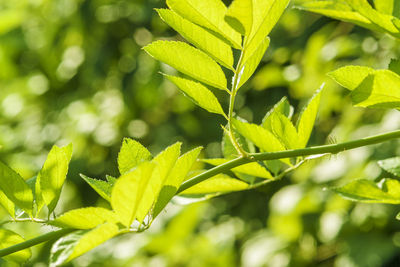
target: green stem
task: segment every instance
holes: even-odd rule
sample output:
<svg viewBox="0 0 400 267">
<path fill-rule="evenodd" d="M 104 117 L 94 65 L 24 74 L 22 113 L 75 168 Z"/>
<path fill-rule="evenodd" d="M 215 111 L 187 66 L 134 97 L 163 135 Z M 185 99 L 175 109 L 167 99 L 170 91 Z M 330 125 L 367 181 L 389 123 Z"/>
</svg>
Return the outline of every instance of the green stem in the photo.
<svg viewBox="0 0 400 267">
<path fill-rule="evenodd" d="M 0 250 L 0 257 L 3 257 L 12 253 L 23 250 L 30 247 L 37 245 L 44 242 L 52 240 L 57 239 L 76 230 L 77 229 L 61 229 L 61 230 L 50 232 L 47 233 L 29 240 L 27 240 L 21 243 L 5 248 Z"/>
<path fill-rule="evenodd" d="M 391 139 L 400 138 L 400 130 L 394 131 L 369 137 L 343 143 L 326 145 L 290 150 L 276 152 L 254 153 L 248 154 L 248 157 L 240 157 L 208 170 L 184 182 L 177 191 L 177 194 L 209 178 L 217 174 L 224 172 L 241 165 L 256 161 L 272 160 L 279 159 L 297 157 L 321 154 L 335 154 L 347 150 L 384 142 Z"/>
</svg>

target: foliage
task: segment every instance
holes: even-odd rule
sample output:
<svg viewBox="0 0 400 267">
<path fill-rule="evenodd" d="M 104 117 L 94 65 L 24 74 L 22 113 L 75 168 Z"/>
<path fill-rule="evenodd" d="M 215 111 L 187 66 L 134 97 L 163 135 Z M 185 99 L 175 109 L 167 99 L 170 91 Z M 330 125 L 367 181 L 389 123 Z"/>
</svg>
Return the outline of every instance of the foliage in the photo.
<svg viewBox="0 0 400 267">
<path fill-rule="evenodd" d="M 103 181 L 80 174 L 84 181 L 105 200 L 96 206 L 71 209 L 58 217 L 55 213 L 67 175 L 72 155 L 72 145 L 53 146 L 42 166 L 31 179 L 26 179 L 4 163 L 0 162 L 0 203 L 15 221 L 40 223 L 63 229 L 71 232 L 61 234 L 51 248 L 50 266 L 58 266 L 76 258 L 114 237 L 147 230 L 171 202 L 180 200 L 191 202 L 211 198 L 235 191 L 266 190 L 265 185 L 278 180 L 306 163 L 327 154 L 335 154 L 344 150 L 383 142 L 400 136 L 398 131 L 353 141 L 316 147 L 306 147 L 310 140 L 323 94 L 329 94 L 330 86 L 316 85 L 304 78 L 293 83 L 292 94 L 310 83 L 314 88 L 306 88 L 306 97 L 319 86 L 298 114 L 293 114 L 293 108 L 285 96 L 264 114 L 258 115 L 260 123 L 255 123 L 235 106 L 247 88 L 261 86 L 250 79 L 262 61 L 267 50 L 274 42 L 274 35 L 268 36 L 289 4 L 288 0 L 263 1 L 235 0 L 228 7 L 220 0 L 167 0 L 168 9 L 156 9 L 160 18 L 189 42 L 165 40 L 158 40 L 146 45 L 143 49 L 154 58 L 174 68 L 182 77 L 164 65 L 162 72 L 164 78 L 173 84 L 196 105 L 219 116 L 214 121 L 223 124 L 222 154 L 200 160 L 214 167 L 207 170 L 199 160 L 203 147 L 196 147 L 182 154 L 182 142 L 176 142 L 152 157 L 151 149 L 130 138 L 124 139 L 117 158 L 118 175 L 114 170 Z M 393 109 L 399 109 L 400 98 L 399 61 L 392 59 L 387 70 L 362 66 L 348 65 L 329 72 L 329 77 L 349 91 L 354 106 Z M 297 1 L 296 7 L 349 22 L 399 38 L 400 34 L 399 21 L 395 1 L 374 1 L 373 7 L 365 0 L 339 1 Z M 269 232 L 260 232 L 260 239 L 275 243 L 270 254 L 279 256 L 279 251 L 287 248 L 300 237 L 304 226 L 300 220 L 303 215 L 323 212 L 329 221 L 335 220 L 329 212 L 335 210 L 334 206 L 321 209 L 321 204 L 312 199 L 313 189 L 294 187 L 294 197 L 299 196 L 298 205 L 285 211 L 285 207 L 273 209 L 267 223 L 274 234 L 280 233 L 283 237 L 278 240 Z M 142 249 L 150 253 L 163 253 L 171 259 L 181 243 L 184 249 L 197 251 L 199 247 L 213 247 L 200 234 L 196 237 L 192 235 L 202 213 L 200 205 L 194 205 L 173 218 L 163 234 L 156 236 Z M 398 180 L 394 177 L 379 177 L 376 183 L 373 178 L 353 180 L 332 190 L 342 196 L 358 202 L 398 204 L 400 200 Z M 1 229 L 3 242 L 1 247 L 5 260 L 24 262 L 31 256 L 31 251 L 26 248 L 47 240 L 32 239 L 24 242 L 21 236 L 8 229 Z M 78 60 L 69 65 L 68 60 L 59 66 L 59 77 L 69 80 L 74 76 L 79 63 L 79 48 L 68 52 Z M 0 32 L 11 32 L 22 23 L 17 6 L 16 13 L 3 14 L 7 23 L 0 24 Z M 324 43 L 331 26 L 329 24 L 309 40 L 310 51 L 305 60 L 312 59 L 313 44 Z M 399 162 L 398 157 L 378 161 L 379 166 L 392 175 L 398 176 Z M 201 264 L 217 266 L 232 263 L 232 254 L 220 255 L 223 263 L 214 262 L 207 255 Z M 244 253 L 253 253 L 258 244 L 256 236 L 244 245 Z M 309 256 L 295 255 L 291 261 L 303 264 L 311 263 L 314 254 Z M 393 254 L 394 248 L 389 245 L 377 254 L 386 260 Z M 278 68 L 272 64 L 263 66 L 258 73 L 271 72 Z M 310 173 L 313 162 L 304 169 L 299 169 L 293 176 L 303 171 Z M 322 242 L 332 239 L 329 234 L 320 233 Z M 13 244 L 28 244 L 5 253 Z M 271 207 L 284 192 L 284 188 L 271 201 Z M 67 108 L 72 115 L 80 104 Z M 327 105 L 320 111 L 329 113 L 332 108 Z M 129 61 L 130 54 L 120 62 L 121 66 Z M 167 249 L 161 249 L 166 239 L 170 245 Z M 314 81 L 313 73 L 308 66 L 308 74 Z M 5 110 L 10 98 L 2 102 Z M 9 108 L 8 115 L 13 120 L 13 111 Z M 193 242 L 186 241 L 186 236 L 191 236 Z M 110 115 L 108 119 L 112 120 L 119 116 Z M 359 262 L 363 266 L 362 259 L 355 257 Z M 123 5 L 117 13 L 123 13 Z M 314 62 L 311 68 L 319 68 Z M 252 263 L 241 262 L 252 267 Z M 6 147 L 7 153 L 13 147 Z M 21 4 L 22 9 L 29 4 Z M 144 75 L 145 70 L 136 75 Z M 109 108 L 119 106 L 114 103 Z M 254 80 L 260 79 L 256 74 Z M 303 238 L 306 243 L 307 234 Z"/>
</svg>

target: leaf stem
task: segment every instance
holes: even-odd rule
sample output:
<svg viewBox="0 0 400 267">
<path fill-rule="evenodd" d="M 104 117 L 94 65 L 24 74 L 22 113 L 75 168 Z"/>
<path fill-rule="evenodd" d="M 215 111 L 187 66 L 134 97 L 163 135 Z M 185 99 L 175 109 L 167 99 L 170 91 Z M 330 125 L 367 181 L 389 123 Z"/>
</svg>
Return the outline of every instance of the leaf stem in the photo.
<svg viewBox="0 0 400 267">
<path fill-rule="evenodd" d="M 44 242 L 52 240 L 57 239 L 76 230 L 77 229 L 60 229 L 62 230 L 53 231 L 25 241 L 9 247 L 0 250 L 0 257 L 3 257 L 12 253 L 23 250 L 30 247 L 37 245 Z"/>
<path fill-rule="evenodd" d="M 241 165 L 256 161 L 270 160 L 288 158 L 305 156 L 323 154 L 334 154 L 356 148 L 384 142 L 396 138 L 400 138 L 400 130 L 390 132 L 341 143 L 310 147 L 306 148 L 275 152 L 255 153 L 250 153 L 247 158 L 242 156 L 208 170 L 184 182 L 177 191 L 178 194 L 191 187 L 217 174 L 224 172 Z"/>
</svg>

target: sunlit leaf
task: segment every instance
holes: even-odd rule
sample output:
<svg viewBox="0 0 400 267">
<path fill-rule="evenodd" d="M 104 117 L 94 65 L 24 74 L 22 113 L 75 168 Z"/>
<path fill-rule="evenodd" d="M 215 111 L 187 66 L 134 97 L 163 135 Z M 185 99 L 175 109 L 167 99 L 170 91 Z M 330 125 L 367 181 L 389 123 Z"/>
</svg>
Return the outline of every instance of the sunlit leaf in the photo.
<svg viewBox="0 0 400 267">
<path fill-rule="evenodd" d="M 12 9 L 3 9 L 0 13 L 0 34 L 4 34 L 12 30 L 20 25 L 24 18 L 24 14 L 20 10 Z"/>
<path fill-rule="evenodd" d="M 221 37 L 225 40 L 236 49 L 241 49 L 241 38 L 240 34 L 233 29 L 226 23 L 224 19 L 227 9 L 223 2 L 219 0 L 167 0 L 168 7 L 186 19 L 192 22 L 208 29 L 215 33 L 219 37 Z"/>
<path fill-rule="evenodd" d="M 280 113 L 287 117 L 289 120 L 292 116 L 294 111 L 293 107 L 289 104 L 289 102 L 286 97 L 283 97 L 278 103 L 274 105 L 274 107 L 267 112 L 262 121 L 261 126 L 270 131 L 272 131 L 272 119 L 271 115 L 275 113 Z"/>
<path fill-rule="evenodd" d="M 342 187 L 334 188 L 333 190 L 342 196 L 351 200 L 360 202 L 373 203 L 381 203 L 396 204 L 400 204 L 400 182 L 396 180 L 392 179 L 384 179 L 381 183 L 377 184 L 372 181 L 363 179 L 364 180 L 357 180 L 349 183 Z"/>
<path fill-rule="evenodd" d="M 37 177 L 36 182 L 35 191 L 38 213 L 45 203 L 48 208 L 50 214 L 56 206 L 60 196 L 62 187 L 66 178 L 68 170 L 69 163 L 71 159 L 72 151 L 72 145 L 70 145 L 60 148 L 58 146 L 54 146 L 49 153 L 45 162 Z"/>
<path fill-rule="evenodd" d="M 0 161 L 0 188 L 8 199 L 12 201 L 12 202 L 32 217 L 33 199 L 33 195 L 31 190 L 22 177 L 9 167 Z"/>
<path fill-rule="evenodd" d="M 227 175 L 223 174 L 219 174 L 212 177 L 189 188 L 181 193 L 182 195 L 199 194 L 225 193 L 229 192 L 238 191 L 244 190 L 248 188 L 248 184 L 240 180 L 232 178 Z"/>
<path fill-rule="evenodd" d="M 249 35 L 251 31 L 253 20 L 253 5 L 252 0 L 234 0 L 229 7 L 225 17 L 225 21 L 233 28 L 240 33 L 245 36 Z"/>
<path fill-rule="evenodd" d="M 181 143 L 177 142 L 167 148 L 156 156 L 152 161 L 156 166 L 151 176 L 149 181 L 144 189 L 144 193 L 141 198 L 138 204 L 138 208 L 135 216 L 138 221 L 142 222 L 147 214 L 150 212 L 164 184 L 172 169 L 176 163 L 180 154 Z"/>
<path fill-rule="evenodd" d="M 400 14 L 400 10 L 396 10 L 396 1 L 398 0 L 374 0 L 374 5 L 377 11 L 378 11 L 381 13 L 383 13 L 389 15 L 393 15 L 395 16 Z M 398 14 L 395 13 L 397 12 Z"/>
<path fill-rule="evenodd" d="M 98 193 L 101 197 L 110 202 L 111 200 L 111 193 L 113 184 L 112 183 L 101 180 L 91 178 L 86 176 L 82 174 L 79 175 Z"/>
<path fill-rule="evenodd" d="M 400 157 L 393 157 L 395 158 L 391 158 L 383 160 L 378 161 L 378 165 L 383 169 L 388 172 L 396 176 L 400 177 Z"/>
<path fill-rule="evenodd" d="M 164 75 L 172 82 L 191 100 L 197 105 L 203 108 L 212 113 L 220 114 L 226 117 L 226 116 L 218 100 L 212 92 L 207 88 L 203 85 L 197 82 L 182 78 L 174 76 Z"/>
<path fill-rule="evenodd" d="M 175 194 L 183 181 L 195 162 L 199 154 L 203 147 L 198 147 L 184 154 L 178 158 L 175 165 L 169 174 L 163 185 L 154 208 L 153 217 L 156 217 L 161 211 L 165 207 Z"/>
<path fill-rule="evenodd" d="M 329 73 L 327 74 L 332 78 L 339 84 L 347 89 L 352 91 L 358 87 L 369 74 L 374 74 L 375 70 L 371 68 L 362 66 L 345 66 Z"/>
<path fill-rule="evenodd" d="M 158 13 L 163 20 L 180 34 L 188 41 L 206 53 L 214 59 L 225 67 L 233 70 L 233 56 L 231 47 L 227 44 L 208 31 L 201 27 L 183 18 L 174 12 L 170 10 L 166 9 L 157 9 Z"/>
<path fill-rule="evenodd" d="M 249 57 L 243 62 L 245 63 L 241 65 L 239 69 L 239 81 L 238 88 L 240 88 L 252 75 L 256 69 L 264 55 L 269 45 L 270 41 L 270 40 L 267 36 L 259 45 Z"/>
<path fill-rule="evenodd" d="M 290 120 L 285 116 L 282 113 L 276 112 L 270 116 L 271 126 L 271 130 L 274 135 L 289 149 L 303 148 L 303 143 L 299 141 L 306 137 L 300 137 L 296 129 Z"/>
<path fill-rule="evenodd" d="M 138 203 L 141 199 L 144 193 L 146 186 L 150 179 L 155 165 L 156 164 L 148 162 L 144 162 L 132 171 L 125 174 L 120 177 L 117 181 L 113 187 L 111 195 L 111 205 L 113 209 L 116 213 L 118 217 L 122 224 L 126 226 L 130 226 L 135 218 L 137 209 L 138 207 Z"/>
<path fill-rule="evenodd" d="M 228 132 L 224 129 L 223 137 L 221 145 L 224 158 L 229 159 L 237 158 L 239 156 L 238 151 L 237 151 L 232 143 L 231 139 Z M 256 151 L 255 150 L 254 144 L 247 140 L 234 129 L 233 128 L 233 132 L 235 136 L 237 142 L 244 150 L 252 153 Z"/>
<path fill-rule="evenodd" d="M 15 218 L 15 204 L 6 196 L 4 192 L 0 190 L 0 204 L 8 213 L 11 217 Z"/>
<path fill-rule="evenodd" d="M 321 92 L 324 85 L 323 84 L 310 100 L 306 106 L 301 113 L 297 124 L 298 140 L 299 146 L 297 147 L 305 147 L 311 135 L 312 130 L 314 126 L 319 107 L 320 101 Z"/>
<path fill-rule="evenodd" d="M 21 243 L 25 241 L 21 236 L 10 230 L 0 228 L 0 249 L 2 249 Z M 28 247 L 27 249 L 20 250 L 16 252 L 3 257 L 1 257 L 5 260 L 12 261 L 20 263 L 22 263 L 28 260 L 31 256 L 31 251 Z"/>
<path fill-rule="evenodd" d="M 130 171 L 142 162 L 151 160 L 152 156 L 150 152 L 142 145 L 138 142 L 129 138 L 124 138 L 120 151 L 118 155 L 118 167 L 121 175 L 126 173 Z"/>
<path fill-rule="evenodd" d="M 106 222 L 116 222 L 116 218 L 115 213 L 110 210 L 104 208 L 98 207 L 90 207 L 86 208 L 81 208 L 73 210 L 66 212 L 54 220 L 48 223 L 58 227 L 64 228 L 85 229 L 90 229 L 95 227 Z"/>
<path fill-rule="evenodd" d="M 224 73 L 218 64 L 203 52 L 183 42 L 169 41 L 163 41 L 159 40 L 152 43 L 143 48 L 147 52 L 153 57 L 173 67 L 179 71 L 199 81 L 219 89 L 226 90 L 227 82 Z"/>
<path fill-rule="evenodd" d="M 256 162 L 251 162 L 253 163 L 244 164 L 240 166 L 231 169 L 232 172 L 237 173 L 245 174 L 247 175 L 254 176 L 267 179 L 271 179 L 273 177 L 272 176 L 266 169 L 261 166 Z M 214 158 L 212 159 L 203 159 L 202 161 L 215 166 L 224 164 L 225 163 L 229 161 L 228 159 L 218 158 Z"/>
</svg>

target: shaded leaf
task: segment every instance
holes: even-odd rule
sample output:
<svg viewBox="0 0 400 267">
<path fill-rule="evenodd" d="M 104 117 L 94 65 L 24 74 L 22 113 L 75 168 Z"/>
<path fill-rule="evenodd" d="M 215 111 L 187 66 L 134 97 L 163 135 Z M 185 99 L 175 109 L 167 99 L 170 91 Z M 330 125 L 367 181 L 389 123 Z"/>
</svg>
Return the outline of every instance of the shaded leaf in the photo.
<svg viewBox="0 0 400 267">
<path fill-rule="evenodd" d="M 398 75 L 400 75 L 400 60 L 398 59 L 392 59 L 389 65 L 389 70 L 397 74 Z"/>
<path fill-rule="evenodd" d="M 270 179 L 273 177 L 272 176 L 266 169 L 261 166 L 256 162 L 251 162 L 253 163 L 244 164 L 240 166 L 231 169 L 232 172 L 237 173 L 245 174 L 247 175 L 254 176 L 266 179 Z M 224 164 L 225 163 L 229 161 L 228 159 L 220 158 L 214 158 L 212 159 L 202 159 L 202 161 L 215 166 Z"/>
<path fill-rule="evenodd" d="M 95 227 L 106 222 L 116 222 L 116 218 L 115 213 L 110 210 L 104 208 L 98 207 L 90 207 L 86 208 L 81 208 L 73 210 L 66 212 L 54 220 L 49 222 L 49 224 L 62 228 L 86 229 L 90 229 Z"/>
<path fill-rule="evenodd" d="M 30 216 L 32 217 L 33 199 L 33 195 L 31 190 L 22 177 L 9 167 L 0 161 L 0 190 L 4 193 L 7 198 L 24 211 Z M 9 209 L 11 208 L 9 203 L 5 205 L 7 205 Z M 4 198 L 3 201 L 8 202 Z"/>
<path fill-rule="evenodd" d="M 396 176 L 399 176 L 400 178 L 400 157 L 393 157 L 395 158 L 391 158 L 383 160 L 378 161 L 378 165 L 383 169 L 388 172 Z"/>
<path fill-rule="evenodd" d="M 241 48 L 241 38 L 240 34 L 233 29 L 226 23 L 224 19 L 227 9 L 223 2 L 219 0 L 167 0 L 168 7 L 186 19 L 192 22 L 210 30 L 234 47 L 234 48 L 239 49 Z"/>
<path fill-rule="evenodd" d="M 252 0 L 234 0 L 229 7 L 225 17 L 225 21 L 234 29 L 238 32 L 245 36 L 247 36 L 250 34 L 253 22 L 253 5 Z"/>
<path fill-rule="evenodd" d="M 226 90 L 227 82 L 224 74 L 222 70 L 216 62 L 203 52 L 183 42 L 169 41 L 156 41 L 142 48 L 153 57 L 173 67 L 179 71 L 199 81 L 219 89 Z"/>
<path fill-rule="evenodd" d="M 363 179 L 351 182 L 342 187 L 334 188 L 333 190 L 342 196 L 351 200 L 360 202 L 373 203 L 377 203 L 400 204 L 400 182 L 396 180 L 392 179 L 384 179 L 380 184 L 376 184 L 372 181 Z"/>
<path fill-rule="evenodd" d="M 100 196 L 109 202 L 111 201 L 111 193 L 113 184 L 112 183 L 101 180 L 91 178 L 86 176 L 82 174 L 80 174 L 81 178 L 85 180 Z"/>
<path fill-rule="evenodd" d="M 0 249 L 2 249 L 21 243 L 25 241 L 23 237 L 22 237 L 16 233 L 10 230 L 0 228 Z M 31 251 L 28 247 L 27 249 L 20 250 L 16 252 L 3 257 L 1 257 L 5 260 L 12 261 L 20 263 L 22 263 L 28 260 L 31 256 Z"/>
<path fill-rule="evenodd" d="M 232 178 L 224 174 L 219 174 L 212 177 L 189 188 L 181 193 L 181 195 L 201 194 L 224 193 L 244 190 L 248 188 L 248 184 L 244 182 L 237 179 Z"/>
<path fill-rule="evenodd" d="M 233 56 L 232 51 L 230 46 L 212 34 L 208 31 L 197 25 L 183 18 L 174 12 L 170 10 L 166 9 L 157 9 L 157 11 L 160 16 L 164 21 L 181 35 L 188 41 L 206 53 L 215 60 L 225 67 L 229 69 L 233 70 Z"/>
<path fill-rule="evenodd" d="M 126 173 L 130 171 L 142 162 L 151 160 L 152 156 L 150 152 L 142 145 L 138 142 L 132 139 L 128 138 L 124 138 L 120 151 L 118 155 L 118 167 L 121 175 Z"/>
<path fill-rule="evenodd" d="M 203 85 L 197 82 L 182 78 L 174 76 L 164 75 L 166 77 L 172 82 L 191 100 L 197 105 L 203 108 L 212 113 L 220 114 L 226 117 L 226 116 L 218 100 L 212 92 Z"/>
</svg>

